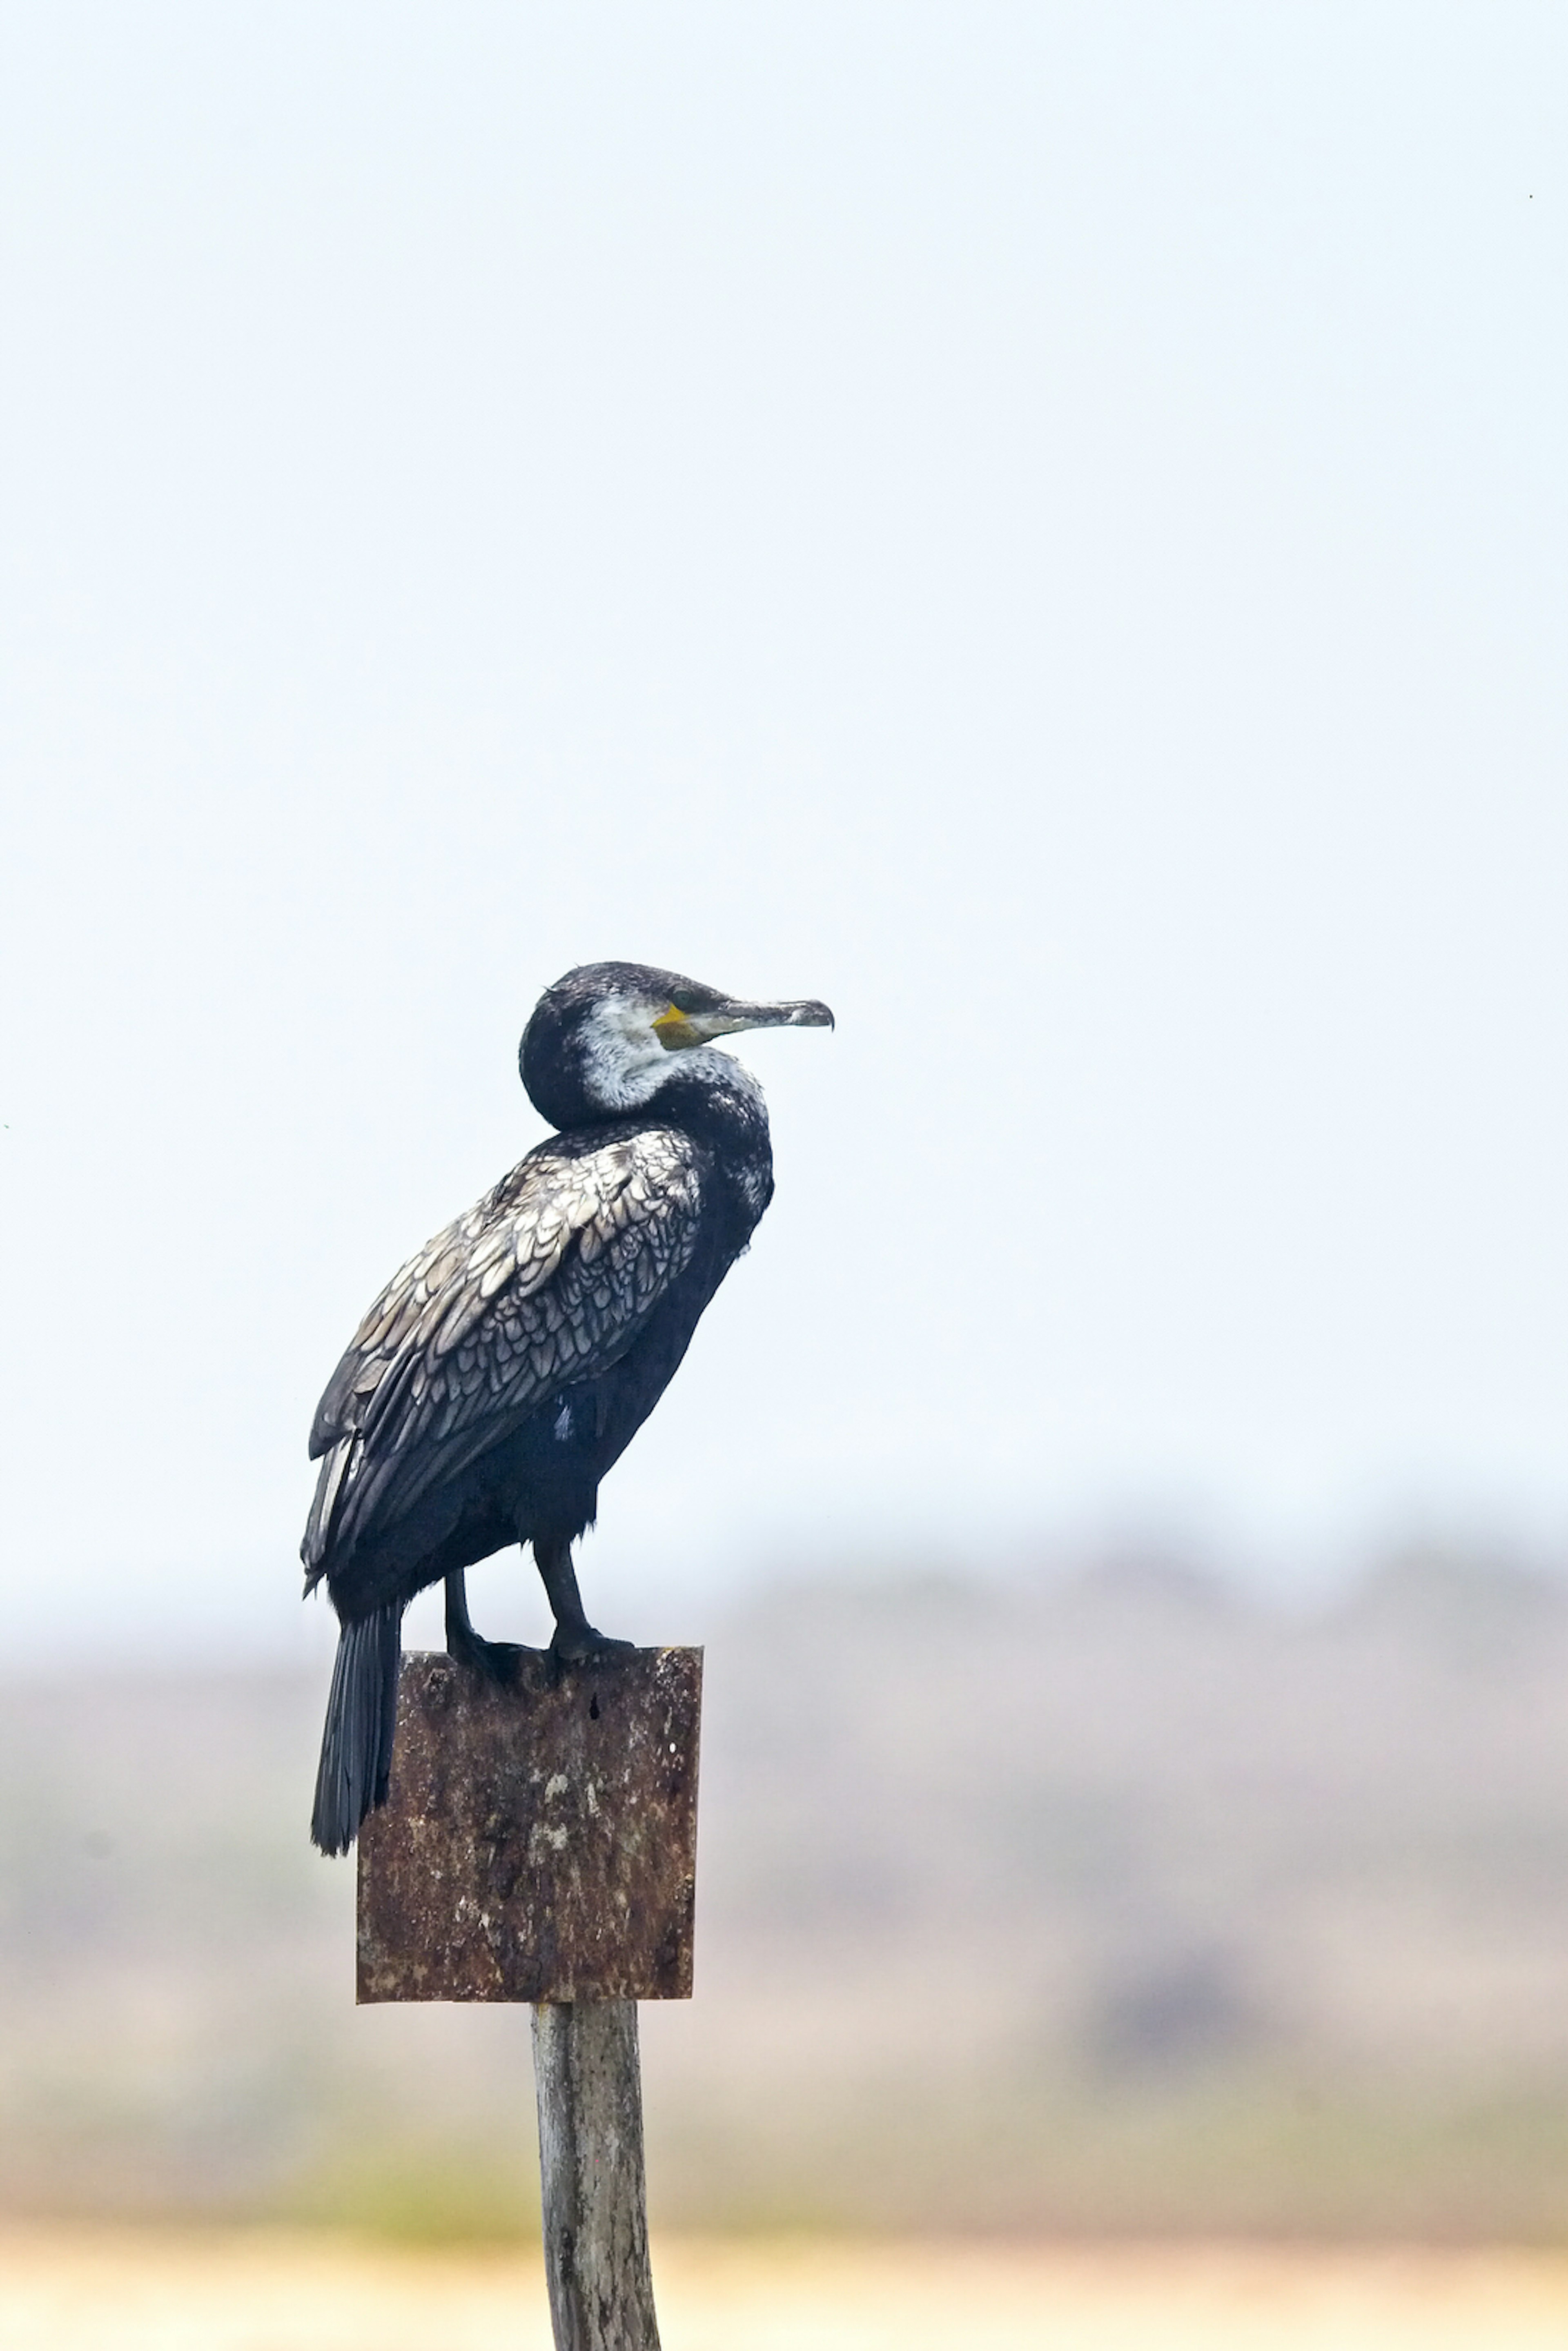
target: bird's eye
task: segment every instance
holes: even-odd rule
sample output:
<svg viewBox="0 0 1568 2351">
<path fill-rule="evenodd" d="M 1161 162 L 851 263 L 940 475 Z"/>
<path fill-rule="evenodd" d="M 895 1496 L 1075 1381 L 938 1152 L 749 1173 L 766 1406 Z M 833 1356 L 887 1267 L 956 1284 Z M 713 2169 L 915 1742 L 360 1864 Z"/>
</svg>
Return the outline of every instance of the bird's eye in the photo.
<svg viewBox="0 0 1568 2351">
<path fill-rule="evenodd" d="M 697 991 L 687 988 L 677 988 L 671 991 L 669 1000 L 674 1008 L 684 1015 L 692 1015 L 699 1009 L 700 998 Z"/>
</svg>

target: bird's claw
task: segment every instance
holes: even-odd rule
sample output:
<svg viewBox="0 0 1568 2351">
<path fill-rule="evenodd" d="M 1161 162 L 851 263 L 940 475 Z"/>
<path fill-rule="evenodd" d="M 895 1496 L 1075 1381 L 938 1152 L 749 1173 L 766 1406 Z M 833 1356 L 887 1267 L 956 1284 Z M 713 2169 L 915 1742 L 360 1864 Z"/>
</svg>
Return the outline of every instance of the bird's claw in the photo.
<svg viewBox="0 0 1568 2351">
<path fill-rule="evenodd" d="M 565 1631 L 559 1624 L 546 1654 L 553 1680 L 558 1682 L 567 1668 L 595 1665 L 632 1657 L 637 1645 L 604 1635 L 595 1628 L 586 1625 Z"/>
<path fill-rule="evenodd" d="M 522 1660 L 528 1652 L 517 1643 L 490 1641 L 471 1631 L 455 1635 L 449 1629 L 447 1648 L 455 1662 L 480 1674 L 484 1678 L 499 1687 L 511 1687 L 518 1679 Z"/>
</svg>

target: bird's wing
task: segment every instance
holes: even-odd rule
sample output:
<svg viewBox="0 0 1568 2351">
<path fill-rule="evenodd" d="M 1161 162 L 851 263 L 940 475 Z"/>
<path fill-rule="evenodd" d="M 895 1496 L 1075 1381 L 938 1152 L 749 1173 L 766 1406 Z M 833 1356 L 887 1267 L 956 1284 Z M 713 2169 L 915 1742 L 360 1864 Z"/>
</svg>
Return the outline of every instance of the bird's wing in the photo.
<svg viewBox="0 0 1568 2351">
<path fill-rule="evenodd" d="M 696 1246 L 702 1179 L 699 1149 L 676 1129 L 643 1128 L 579 1155 L 541 1147 L 399 1270 L 368 1311 L 323 1396 L 311 1431 L 310 1456 L 326 1456 L 301 1552 L 315 1580 L 331 1550 L 356 1543 L 371 1521 L 386 1527 L 572 1382 L 610 1367 L 631 1345 L 661 1296 L 690 1261 Z"/>
</svg>

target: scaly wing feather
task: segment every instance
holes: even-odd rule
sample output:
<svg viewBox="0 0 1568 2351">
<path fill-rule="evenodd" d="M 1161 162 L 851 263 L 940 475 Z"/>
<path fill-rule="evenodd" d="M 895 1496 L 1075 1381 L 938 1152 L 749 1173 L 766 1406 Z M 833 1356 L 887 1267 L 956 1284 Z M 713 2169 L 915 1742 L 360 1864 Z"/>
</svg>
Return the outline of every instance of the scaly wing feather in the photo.
<svg viewBox="0 0 1568 2351">
<path fill-rule="evenodd" d="M 697 1242 L 701 1178 L 699 1148 L 676 1129 L 640 1127 L 581 1151 L 544 1144 L 399 1270 L 368 1311 L 322 1397 L 311 1432 L 311 1457 L 326 1456 L 301 1552 L 314 1583 L 333 1552 L 355 1548 L 369 1528 L 387 1528 L 570 1384 L 611 1366 L 630 1347 L 659 1299 L 690 1261 Z"/>
</svg>

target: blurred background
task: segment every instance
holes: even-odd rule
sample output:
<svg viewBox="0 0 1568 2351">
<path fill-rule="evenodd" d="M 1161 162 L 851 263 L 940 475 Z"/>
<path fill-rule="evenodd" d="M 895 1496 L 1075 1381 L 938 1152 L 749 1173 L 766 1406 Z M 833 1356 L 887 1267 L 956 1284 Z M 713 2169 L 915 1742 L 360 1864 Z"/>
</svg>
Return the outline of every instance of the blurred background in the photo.
<svg viewBox="0 0 1568 2351">
<path fill-rule="evenodd" d="M 529 2201 L 526 2017 L 350 2008 L 351 1878 L 304 1838 L 332 1625 L 297 1596 L 309 1413 L 342 1343 L 385 1275 L 537 1139 L 513 1055 L 540 987 L 591 957 L 647 957 L 744 993 L 825 996 L 838 1033 L 747 1040 L 774 1111 L 779 1197 L 648 1433 L 610 1479 L 581 1572 L 595 1617 L 631 1637 L 709 1645 L 697 2001 L 645 2022 L 654 2199 L 682 2226 L 1561 2239 L 1568 2230 L 1568 1026 L 1563 16 L 1545 5 L 973 5 L 120 6 L 20 0 L 0 19 L 0 1125 L 8 1343 L 0 1355 L 0 2201 L 15 2212 L 311 2219 L 406 2231 L 514 2230 Z M 543 1604 L 514 1558 L 474 1578 L 484 1628 L 542 1638 Z"/>
</svg>

